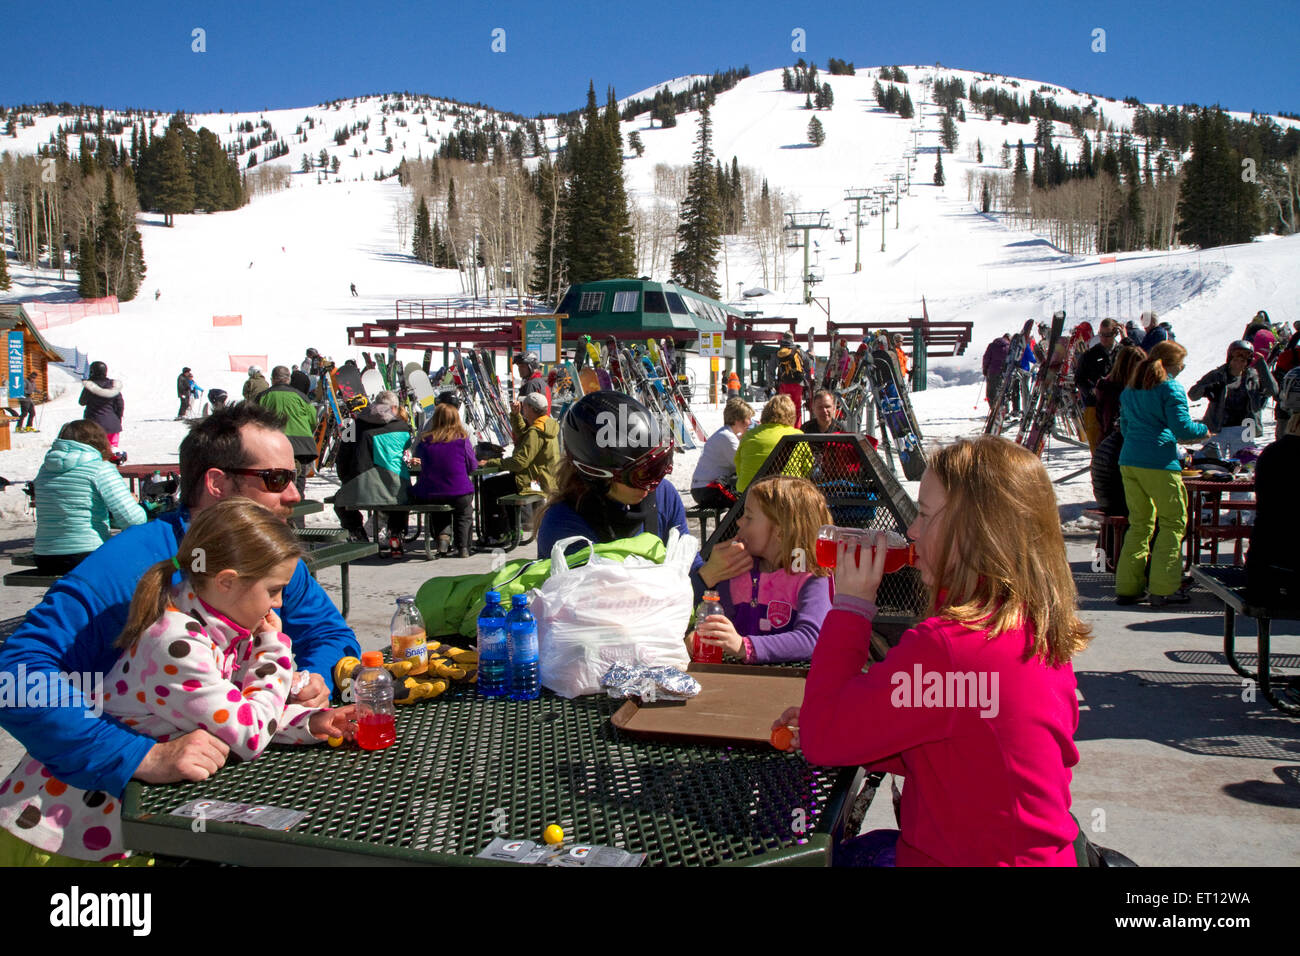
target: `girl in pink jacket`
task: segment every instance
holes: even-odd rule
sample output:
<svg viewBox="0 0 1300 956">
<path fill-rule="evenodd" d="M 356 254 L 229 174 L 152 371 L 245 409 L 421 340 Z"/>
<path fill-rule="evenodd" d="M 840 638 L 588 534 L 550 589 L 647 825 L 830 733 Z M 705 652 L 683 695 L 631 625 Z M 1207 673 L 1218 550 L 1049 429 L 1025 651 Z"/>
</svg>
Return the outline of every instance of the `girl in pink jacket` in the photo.
<svg viewBox="0 0 1300 956">
<path fill-rule="evenodd" d="M 920 486 L 918 517 L 907 532 L 915 542 L 916 562 L 931 595 L 930 616 L 906 633 L 886 657 L 863 673 L 885 556 L 884 540 L 856 560 L 848 546 L 841 546 L 835 577 L 835 599 L 818 638 L 801 708 L 790 708 L 773 726 L 796 725 L 796 743 L 811 764 L 861 765 L 905 776 L 896 846 L 896 865 L 1075 865 L 1076 824 L 1070 813 L 1071 768 L 1079 760 L 1074 741 L 1078 711 L 1071 659 L 1092 637 L 1075 613 L 1076 593 L 1067 560 L 1051 483 L 1040 461 L 1029 451 L 1003 438 L 985 437 L 944 447 L 931 460 Z M 878 831 L 858 839 L 878 851 L 892 842 L 893 831 Z"/>
<path fill-rule="evenodd" d="M 353 736 L 353 708 L 315 709 L 287 703 L 294 675 L 291 645 L 274 611 L 303 551 L 293 531 L 269 511 L 245 498 L 228 499 L 197 513 L 174 558 L 152 566 L 140 578 L 118 646 L 124 651 L 95 694 L 95 704 L 128 726 L 161 742 L 202 728 L 244 760 L 254 759 L 271 743 L 313 743 L 323 738 Z M 0 860 L 11 862 L 57 863 L 60 856 L 86 861 L 116 861 L 130 855 L 122 843 L 119 805 L 103 791 L 85 792 L 62 782 L 28 754 L 0 785 Z M 15 837 L 41 852 L 19 861 Z M 179 584 L 171 586 L 174 571 L 183 571 Z"/>
</svg>

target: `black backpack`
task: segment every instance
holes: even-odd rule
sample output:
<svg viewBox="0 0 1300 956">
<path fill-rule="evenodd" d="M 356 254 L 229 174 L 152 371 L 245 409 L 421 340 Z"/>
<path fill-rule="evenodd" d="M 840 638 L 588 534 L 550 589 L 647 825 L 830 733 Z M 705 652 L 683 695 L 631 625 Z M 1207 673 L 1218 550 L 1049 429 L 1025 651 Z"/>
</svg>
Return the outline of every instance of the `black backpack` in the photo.
<svg viewBox="0 0 1300 956">
<path fill-rule="evenodd" d="M 798 348 L 793 346 L 783 348 L 778 354 L 777 377 L 779 382 L 785 384 L 802 384 L 805 379 L 805 362 Z"/>
</svg>

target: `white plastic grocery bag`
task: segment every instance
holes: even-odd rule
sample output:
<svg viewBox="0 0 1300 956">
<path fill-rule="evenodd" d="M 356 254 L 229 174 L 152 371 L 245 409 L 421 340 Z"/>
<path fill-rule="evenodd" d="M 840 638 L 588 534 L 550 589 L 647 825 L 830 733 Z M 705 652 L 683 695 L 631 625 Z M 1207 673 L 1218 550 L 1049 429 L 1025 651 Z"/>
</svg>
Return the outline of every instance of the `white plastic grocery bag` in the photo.
<svg viewBox="0 0 1300 956">
<path fill-rule="evenodd" d="M 569 569 L 563 555 L 566 548 L 576 541 L 592 542 L 582 537 L 563 538 L 554 545 L 551 558 L 551 574 L 534 595 L 532 610 L 538 625 L 540 678 L 543 685 L 566 699 L 601 692 L 599 680 L 614 663 L 685 666 L 689 663 L 684 637 L 692 610 L 693 596 L 689 573 L 700 544 L 696 538 L 672 529 L 662 565 L 634 555 L 620 561 L 593 554 L 583 566 Z"/>
</svg>

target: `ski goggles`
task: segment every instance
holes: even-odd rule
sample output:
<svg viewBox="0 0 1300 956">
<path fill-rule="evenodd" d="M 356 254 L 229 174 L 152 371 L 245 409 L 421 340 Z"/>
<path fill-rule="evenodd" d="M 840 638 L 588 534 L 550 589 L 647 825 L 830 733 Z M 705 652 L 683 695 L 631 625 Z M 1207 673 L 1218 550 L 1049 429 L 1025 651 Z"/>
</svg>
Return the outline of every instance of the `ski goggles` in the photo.
<svg viewBox="0 0 1300 956">
<path fill-rule="evenodd" d="M 276 493 L 283 491 L 295 478 L 297 473 L 292 469 L 279 468 L 257 469 L 233 468 L 222 470 L 229 474 L 254 477 L 260 478 L 266 491 Z"/>
<path fill-rule="evenodd" d="M 603 469 L 575 461 L 574 466 L 581 473 L 589 477 L 601 478 L 619 482 L 640 490 L 653 491 L 672 470 L 674 444 L 670 441 L 649 450 L 624 468 L 619 470 Z"/>
</svg>

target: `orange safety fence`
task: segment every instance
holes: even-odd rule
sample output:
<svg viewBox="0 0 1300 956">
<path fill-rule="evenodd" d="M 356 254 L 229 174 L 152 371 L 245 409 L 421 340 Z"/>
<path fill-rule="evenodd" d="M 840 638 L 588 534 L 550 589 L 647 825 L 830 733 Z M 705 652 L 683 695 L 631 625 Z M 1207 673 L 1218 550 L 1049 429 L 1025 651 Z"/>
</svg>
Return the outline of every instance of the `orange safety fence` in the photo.
<svg viewBox="0 0 1300 956">
<path fill-rule="evenodd" d="M 212 327 L 219 327 L 242 326 L 242 315 L 223 315 L 219 316 L 216 315 L 212 316 Z"/>
<path fill-rule="evenodd" d="M 247 371 L 250 366 L 257 365 L 264 371 L 267 369 L 268 361 L 268 355 L 241 355 L 229 354 L 230 367 L 230 371 L 235 372 L 240 372 Z"/>
<path fill-rule="evenodd" d="M 42 329 L 72 324 L 88 315 L 115 314 L 119 312 L 117 296 L 81 300 L 74 302 L 21 302 L 24 311 L 30 318 L 35 328 Z"/>
</svg>

